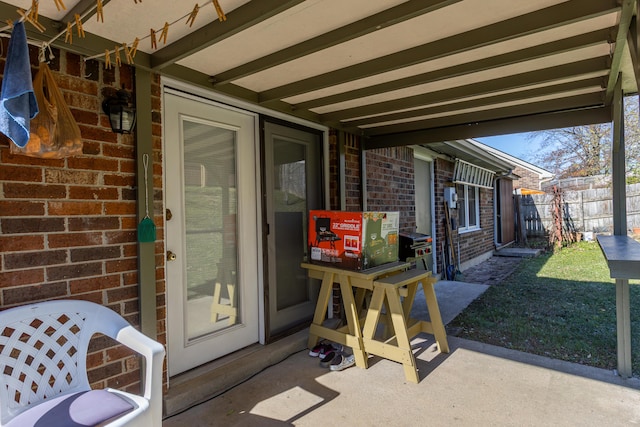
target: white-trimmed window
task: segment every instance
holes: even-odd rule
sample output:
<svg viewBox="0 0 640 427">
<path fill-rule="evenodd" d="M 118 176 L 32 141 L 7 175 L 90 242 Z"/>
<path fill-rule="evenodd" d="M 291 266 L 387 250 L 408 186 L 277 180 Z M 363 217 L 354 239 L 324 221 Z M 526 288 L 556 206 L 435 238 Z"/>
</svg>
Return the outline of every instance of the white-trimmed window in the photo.
<svg viewBox="0 0 640 427">
<path fill-rule="evenodd" d="M 480 196 L 479 191 L 479 187 L 465 184 L 458 184 L 456 187 L 457 196 L 458 224 L 458 228 L 459 232 L 462 232 L 480 229 L 480 209 L 479 202 Z"/>
</svg>

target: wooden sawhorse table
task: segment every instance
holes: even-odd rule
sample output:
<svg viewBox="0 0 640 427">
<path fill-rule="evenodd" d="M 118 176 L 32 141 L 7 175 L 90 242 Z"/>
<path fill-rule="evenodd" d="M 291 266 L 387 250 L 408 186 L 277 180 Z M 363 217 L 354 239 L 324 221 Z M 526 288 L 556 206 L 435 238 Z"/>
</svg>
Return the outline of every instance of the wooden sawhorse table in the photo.
<svg viewBox="0 0 640 427">
<path fill-rule="evenodd" d="M 398 362 L 403 365 L 406 379 L 415 383 L 419 382 L 415 359 L 411 348 L 410 339 L 422 332 L 433 334 L 440 352 L 449 353 L 449 348 L 446 333 L 441 317 L 434 289 L 435 278 L 431 277 L 431 271 L 417 270 L 413 269 L 385 278 L 374 280 L 373 285 L 373 291 L 363 330 L 363 344 L 365 352 Z M 430 318 L 430 322 L 410 318 L 410 313 L 419 283 L 422 283 L 423 289 Z M 376 340 L 375 335 L 380 319 L 382 307 L 386 303 L 387 312 L 386 316 L 390 316 L 395 336 L 383 341 Z"/>
<path fill-rule="evenodd" d="M 367 368 L 367 358 L 363 344 L 362 329 L 359 316 L 366 292 L 374 290 L 374 280 L 396 274 L 408 268 L 411 263 L 401 262 L 394 262 L 360 271 L 354 271 L 325 265 L 302 263 L 302 267 L 308 270 L 309 277 L 322 279 L 316 307 L 309 334 L 308 347 L 313 348 L 318 342 L 320 337 L 352 348 L 357 367 Z M 333 282 L 339 282 L 347 325 L 341 328 L 333 329 L 323 326 L 329 303 L 332 297 Z M 354 288 L 356 292 L 354 297 Z"/>
</svg>

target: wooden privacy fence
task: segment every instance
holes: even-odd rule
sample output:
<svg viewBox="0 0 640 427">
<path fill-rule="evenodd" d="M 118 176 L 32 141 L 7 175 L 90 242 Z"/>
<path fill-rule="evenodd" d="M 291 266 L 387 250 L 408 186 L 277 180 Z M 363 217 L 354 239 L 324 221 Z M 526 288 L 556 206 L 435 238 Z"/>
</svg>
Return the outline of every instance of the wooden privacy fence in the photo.
<svg viewBox="0 0 640 427">
<path fill-rule="evenodd" d="M 598 188 L 597 189 L 575 190 L 562 190 L 562 205 L 563 227 L 571 231 L 602 233 L 612 232 L 613 226 L 612 188 Z M 521 213 L 528 237 L 546 236 L 553 228 L 553 220 L 554 197 L 553 192 L 542 195 L 519 196 Z M 629 230 L 640 227 L 640 183 L 626 186 L 627 198 L 627 226 Z"/>
</svg>

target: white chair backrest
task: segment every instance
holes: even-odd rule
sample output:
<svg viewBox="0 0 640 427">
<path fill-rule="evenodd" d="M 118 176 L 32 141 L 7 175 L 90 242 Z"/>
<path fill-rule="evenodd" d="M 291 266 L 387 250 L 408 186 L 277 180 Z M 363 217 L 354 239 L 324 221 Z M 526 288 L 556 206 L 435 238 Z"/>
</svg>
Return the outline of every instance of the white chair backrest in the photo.
<svg viewBox="0 0 640 427">
<path fill-rule="evenodd" d="M 101 332 L 113 338 L 121 328 L 127 326 L 126 322 L 112 310 L 90 302 L 69 300 L 44 302 L 10 309 L 0 312 L 0 417 L 3 423 L 44 400 L 71 393 L 90 389 L 86 372 L 86 359 L 89 342 L 94 333 Z"/>
</svg>

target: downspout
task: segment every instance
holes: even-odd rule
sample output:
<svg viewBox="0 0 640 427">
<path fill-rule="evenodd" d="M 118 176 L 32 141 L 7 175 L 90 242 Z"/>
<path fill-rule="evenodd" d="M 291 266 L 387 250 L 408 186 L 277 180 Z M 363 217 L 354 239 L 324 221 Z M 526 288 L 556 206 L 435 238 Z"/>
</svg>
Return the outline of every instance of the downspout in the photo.
<svg viewBox="0 0 640 427">
<path fill-rule="evenodd" d="M 146 184 L 149 198 L 151 216 L 154 216 L 153 162 L 152 123 L 152 116 L 151 89 L 152 79 L 151 72 L 138 67 L 135 71 L 135 90 L 137 115 L 136 134 L 137 197 L 138 202 L 137 206 L 138 224 L 145 215 L 145 206 L 143 202 L 145 195 L 144 167 L 142 159 L 144 154 L 148 154 L 150 159 L 150 178 Z M 156 274 L 155 251 L 155 242 L 142 243 L 141 241 L 138 245 L 138 267 L 140 326 L 141 332 L 153 339 L 157 339 Z"/>
<path fill-rule="evenodd" d="M 361 191 L 360 193 L 362 210 L 367 212 L 367 189 L 366 166 L 366 151 L 364 148 L 364 141 L 361 140 L 359 145 L 360 159 L 360 173 Z"/>
<path fill-rule="evenodd" d="M 339 210 L 346 210 L 346 162 L 345 133 L 342 131 L 338 131 L 337 134 L 338 167 L 338 180 L 339 202 Z"/>
</svg>

